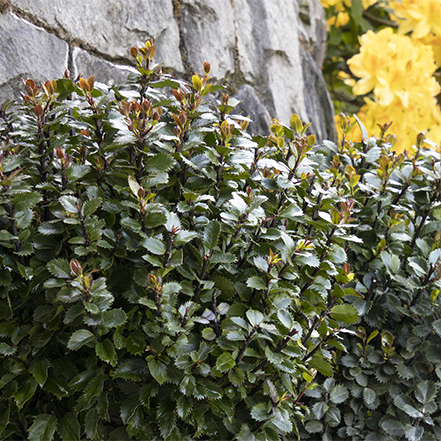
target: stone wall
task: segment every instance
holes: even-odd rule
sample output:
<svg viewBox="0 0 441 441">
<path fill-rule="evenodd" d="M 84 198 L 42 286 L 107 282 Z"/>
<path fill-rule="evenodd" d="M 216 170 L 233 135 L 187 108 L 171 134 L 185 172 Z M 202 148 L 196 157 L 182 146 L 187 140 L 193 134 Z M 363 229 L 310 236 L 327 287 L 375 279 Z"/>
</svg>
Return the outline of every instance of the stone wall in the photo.
<svg viewBox="0 0 441 441">
<path fill-rule="evenodd" d="M 335 139 L 332 106 L 321 71 L 326 49 L 326 23 L 320 0 L 26 0 L 0 0 L 0 102 L 20 94 L 22 77 L 44 80 L 60 77 L 67 67 L 74 77 L 81 73 L 85 78 L 93 74 L 96 80 L 107 83 L 124 81 L 128 73 L 123 66 L 130 63 L 128 48 L 153 37 L 157 50 L 156 61 L 160 61 L 174 74 L 188 79 L 193 72 L 201 72 L 203 61 L 210 61 L 215 80 L 228 85 L 229 91 L 242 101 L 241 109 L 253 118 L 255 133 L 267 133 L 272 116 L 288 123 L 291 114 L 296 113 L 306 122 L 313 122 L 313 131 L 321 138 Z"/>
</svg>

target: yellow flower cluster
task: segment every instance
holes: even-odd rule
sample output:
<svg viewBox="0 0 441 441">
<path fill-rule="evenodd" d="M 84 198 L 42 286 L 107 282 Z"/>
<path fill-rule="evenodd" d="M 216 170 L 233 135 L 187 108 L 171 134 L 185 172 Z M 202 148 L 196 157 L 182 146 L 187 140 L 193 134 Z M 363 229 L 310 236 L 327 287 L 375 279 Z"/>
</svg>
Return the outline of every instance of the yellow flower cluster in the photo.
<svg viewBox="0 0 441 441">
<path fill-rule="evenodd" d="M 398 1 L 390 1 L 387 6 L 392 9 L 394 15 L 399 25 L 398 34 L 407 34 L 411 32 L 411 37 L 421 43 L 431 46 L 434 52 L 436 63 L 441 67 L 441 0 L 402 0 Z"/>
<path fill-rule="evenodd" d="M 377 124 L 384 124 L 392 121 L 393 124 L 389 132 L 397 135 L 397 142 L 394 150 L 400 153 L 405 150 L 409 153 L 416 140 L 417 134 L 421 132 L 425 132 L 426 138 L 434 142 L 439 145 L 441 141 L 441 114 L 434 101 L 430 102 L 426 109 L 424 102 L 419 106 L 415 106 L 410 109 L 405 109 L 397 105 L 392 104 L 386 107 L 378 104 L 377 102 L 367 99 L 366 104 L 360 111 L 358 116 L 367 129 L 369 134 L 379 135 L 380 130 Z"/>
<path fill-rule="evenodd" d="M 333 24 L 336 28 L 343 26 L 349 22 L 350 18 L 349 14 L 346 12 L 348 8 L 352 8 L 352 0 L 319 0 L 324 8 L 328 8 L 333 6 L 336 14 L 328 19 L 327 22 L 328 31 Z M 362 5 L 365 10 L 378 1 L 376 0 L 362 0 Z"/>
<path fill-rule="evenodd" d="M 399 152 L 409 150 L 415 141 L 416 135 L 420 132 L 425 132 L 428 139 L 437 143 L 441 142 L 441 113 L 435 97 L 440 91 L 440 87 L 432 75 L 438 69 L 434 62 L 432 49 L 428 46 L 419 43 L 406 36 L 394 34 L 391 28 L 386 28 L 377 33 L 369 31 L 360 38 L 360 53 L 348 60 L 348 64 L 353 74 L 360 78 L 352 89 L 355 95 L 364 95 L 373 91 L 374 99 L 365 99 L 366 104 L 362 108 L 358 116 L 370 134 L 379 134 L 378 124 L 393 121 L 393 132 L 399 137 L 395 148 Z"/>
<path fill-rule="evenodd" d="M 394 34 L 391 28 L 386 28 L 376 34 L 370 30 L 360 38 L 360 53 L 352 57 L 348 62 L 351 72 L 361 79 L 354 85 L 353 92 L 357 95 L 364 95 L 373 90 L 378 102 L 384 106 L 389 106 L 396 97 L 404 108 L 409 108 L 409 99 L 420 102 L 430 96 L 435 96 L 439 91 L 439 87 L 436 81 L 432 76 L 437 68 L 433 60 L 433 54 L 430 47 L 416 43 L 408 37 Z"/>
</svg>

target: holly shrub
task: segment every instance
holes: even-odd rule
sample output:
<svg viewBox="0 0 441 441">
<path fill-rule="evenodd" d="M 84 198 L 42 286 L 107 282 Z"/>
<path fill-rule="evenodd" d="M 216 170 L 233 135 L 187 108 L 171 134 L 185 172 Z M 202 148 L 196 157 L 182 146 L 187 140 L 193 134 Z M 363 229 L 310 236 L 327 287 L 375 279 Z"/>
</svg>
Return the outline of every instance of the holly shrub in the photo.
<svg viewBox="0 0 441 441">
<path fill-rule="evenodd" d="M 290 128 L 274 121 L 271 137 L 251 139 L 245 130 L 249 119 L 233 114 L 236 102 L 225 95 L 213 110 L 203 98 L 217 88 L 209 84 L 209 63 L 203 65 L 203 75 L 194 75 L 190 84 L 169 78 L 151 61 L 156 48 L 148 41 L 144 47 L 131 49 L 137 67 L 129 84 L 110 88 L 82 78 L 75 82 L 68 78 L 37 85 L 31 80 L 25 81 L 24 103 L 2 114 L 1 201 L 0 256 L 3 268 L 1 275 L 0 374 L 2 439 L 166 439 L 170 440 L 211 439 L 279 439 L 279 434 L 295 432 L 306 411 L 301 399 L 317 371 L 332 376 L 332 346 L 345 325 L 358 319 L 355 307 L 344 301 L 344 287 L 351 277 L 344 248 L 347 241 L 360 241 L 348 231 L 352 207 L 349 188 L 330 186 L 332 174 L 323 167 L 324 156 L 311 153 L 315 139 L 294 115 Z"/>
<path fill-rule="evenodd" d="M 151 41 L 131 51 L 136 66 L 127 84 L 109 87 L 90 79 L 48 81 L 39 86 L 27 79 L 22 104 L 4 104 L 0 116 L 0 261 L 0 439 L 59 440 L 247 440 L 332 439 L 420 439 L 437 433 L 440 421 L 438 384 L 441 376 L 441 321 L 438 302 L 441 248 L 441 172 L 438 152 L 421 150 L 424 136 L 419 135 L 414 158 L 394 154 L 386 137 L 365 139 L 359 144 L 325 142 L 320 146 L 295 114 L 288 126 L 274 120 L 269 137 L 247 135 L 248 118 L 235 114 L 236 101 L 223 94 L 216 105 L 207 103 L 207 94 L 221 89 L 209 83 L 210 64 L 188 82 L 172 79 L 152 60 L 156 50 Z"/>
</svg>

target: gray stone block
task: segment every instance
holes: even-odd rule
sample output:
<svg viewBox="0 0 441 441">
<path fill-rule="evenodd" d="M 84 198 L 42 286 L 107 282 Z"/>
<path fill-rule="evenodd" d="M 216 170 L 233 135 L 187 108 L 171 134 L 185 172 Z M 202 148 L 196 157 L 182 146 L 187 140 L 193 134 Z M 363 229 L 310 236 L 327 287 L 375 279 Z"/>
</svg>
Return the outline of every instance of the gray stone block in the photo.
<svg viewBox="0 0 441 441">
<path fill-rule="evenodd" d="M 321 70 L 315 61 L 312 55 L 307 53 L 302 50 L 302 66 L 305 90 L 305 106 L 307 113 L 307 122 L 312 122 L 310 132 L 316 135 L 319 140 L 328 139 L 337 142 L 337 136 L 334 119 L 334 110 L 331 98 L 327 89 L 327 85 L 324 78 Z"/>
<path fill-rule="evenodd" d="M 72 77 L 75 78 L 80 74 L 86 79 L 93 75 L 95 80 L 109 85 L 112 84 L 120 84 L 126 81 L 130 72 L 124 65 L 117 65 L 92 55 L 86 51 L 79 48 L 74 48 L 72 54 L 73 68 Z"/>
<path fill-rule="evenodd" d="M 256 93 L 253 87 L 246 84 L 241 86 L 233 97 L 241 102 L 236 108 L 236 110 L 245 116 L 249 116 L 253 123 L 249 124 L 248 131 L 252 134 L 268 134 L 271 123 L 271 116 L 266 108 Z"/>
<path fill-rule="evenodd" d="M 203 61 L 211 62 L 213 76 L 221 83 L 226 82 L 235 88 L 241 85 L 236 97 L 243 101 L 239 108 L 246 114 L 250 114 L 255 121 L 251 129 L 256 133 L 267 134 L 271 116 L 287 123 L 292 113 L 298 114 L 304 122 L 312 122 L 319 139 L 328 138 L 335 139 L 332 105 L 321 70 L 326 51 L 326 23 L 324 11 L 318 0 L 86 0 L 11 0 L 14 11 L 29 21 L 19 19 L 11 14 L 0 15 L 0 45 L 4 49 L 0 56 L 0 98 L 15 92 L 20 85 L 20 78 L 38 74 L 38 79 L 49 79 L 61 76 L 66 66 L 67 44 L 49 33 L 54 33 L 76 48 L 72 50 L 73 77 L 80 73 L 87 78 L 92 74 L 98 82 L 119 83 L 125 81 L 127 74 L 117 63 L 123 63 L 131 46 L 141 43 L 152 37 L 157 47 L 156 61 L 184 73 L 183 55 L 192 71 L 202 73 Z M 44 24 L 46 30 L 30 25 L 29 20 Z M 62 52 L 63 62 L 58 61 Z M 22 53 L 30 54 L 27 59 Z"/>
<path fill-rule="evenodd" d="M 326 17 L 324 9 L 321 5 L 319 0 L 298 0 L 295 4 L 299 19 L 298 25 L 299 39 L 302 48 L 308 53 L 312 55 L 318 66 L 322 66 L 324 62 L 326 55 L 327 27 L 326 24 Z"/>
<path fill-rule="evenodd" d="M 99 52 L 115 58 L 122 57 L 128 58 L 129 49 L 136 44 L 138 40 L 144 43 L 148 38 L 153 38 L 163 61 L 166 65 L 179 71 L 183 70 L 179 47 L 179 30 L 173 14 L 173 5 L 172 0 L 80 0 L 12 0 L 13 4 L 34 15 L 65 35 L 67 39 L 78 39 L 86 43 Z"/>
<path fill-rule="evenodd" d="M 326 25 L 323 9 L 317 0 L 280 0 L 276 2 L 272 0 L 234 0 L 234 13 L 239 64 L 245 80 L 255 87 L 270 114 L 284 122 L 289 122 L 291 114 L 296 113 L 305 122 L 313 122 L 316 118 L 308 109 L 308 103 L 319 102 L 324 110 L 331 112 L 332 106 L 328 95 L 312 96 L 316 91 L 316 81 L 323 78 L 321 72 L 317 75 L 326 50 Z M 309 56 L 307 63 L 315 63 L 310 72 L 304 68 L 303 58 L 304 54 Z M 328 136 L 326 130 L 318 134 L 319 139 Z M 320 113 L 318 124 L 321 128 L 323 122 Z"/>
<path fill-rule="evenodd" d="M 303 76 L 300 59 L 300 47 L 298 29 L 299 16 L 293 1 L 287 0 L 281 0 L 277 2 L 270 0 L 235 0 L 234 7 L 236 26 L 237 44 L 241 69 L 247 81 L 256 86 L 271 114 L 284 121 L 288 121 L 292 113 L 297 112 L 301 118 L 306 119 L 307 115 L 304 103 L 304 97 Z"/>
<path fill-rule="evenodd" d="M 62 40 L 40 28 L 22 19 L 11 13 L 0 14 L 0 103 L 9 98 L 18 97 L 20 92 L 24 90 L 20 78 L 31 78 L 37 82 L 45 80 L 56 79 L 62 76 L 67 67 L 68 59 L 68 45 Z"/>
<path fill-rule="evenodd" d="M 193 71 L 201 73 L 203 62 L 206 61 L 210 62 L 212 69 L 211 75 L 217 78 L 223 78 L 229 73 L 234 73 L 234 58 L 233 53 L 235 45 L 235 36 L 233 10 L 230 1 L 208 0 L 181 0 L 181 19 L 183 31 L 183 40 L 187 53 L 188 61 Z"/>
</svg>

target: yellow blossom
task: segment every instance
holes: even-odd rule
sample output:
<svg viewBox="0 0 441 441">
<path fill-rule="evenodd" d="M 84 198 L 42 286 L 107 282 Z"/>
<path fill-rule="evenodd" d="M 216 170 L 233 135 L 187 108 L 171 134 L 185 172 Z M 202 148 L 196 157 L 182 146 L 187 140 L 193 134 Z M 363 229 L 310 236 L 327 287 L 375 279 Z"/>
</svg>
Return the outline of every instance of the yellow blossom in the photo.
<svg viewBox="0 0 441 441">
<path fill-rule="evenodd" d="M 392 12 L 391 17 L 398 21 L 399 27 L 397 34 L 390 28 L 386 28 L 376 33 L 369 31 L 359 38 L 360 44 L 360 53 L 352 57 L 348 62 L 349 69 L 360 80 L 356 81 L 343 71 L 336 75 L 348 85 L 353 86 L 354 95 L 365 95 L 372 92 L 372 98 L 366 98 L 363 106 L 358 115 L 370 135 L 380 136 L 379 124 L 394 122 L 389 132 L 398 136 L 393 148 L 399 153 L 405 150 L 410 151 L 415 143 L 417 134 L 423 131 L 428 139 L 439 145 L 441 141 L 441 111 L 436 98 L 440 91 L 440 87 L 433 75 L 441 63 L 441 0 L 394 0 L 387 3 Z M 332 26 L 339 27 L 345 25 L 350 19 L 352 0 L 321 0 L 322 5 L 334 11 L 334 16 L 328 20 L 328 27 Z M 361 141 L 361 132 L 356 124 L 346 134 L 346 139 Z M 362 0 L 362 5 L 365 10 L 375 4 L 377 0 Z M 403 34 L 411 33 L 410 37 Z"/>
<path fill-rule="evenodd" d="M 328 31 L 333 24 L 336 28 L 341 27 L 348 23 L 350 19 L 349 14 L 345 12 L 340 12 L 335 15 L 327 20 L 327 27 Z"/>
<path fill-rule="evenodd" d="M 352 6 L 352 1 L 350 0 L 320 0 L 321 3 L 324 8 L 328 8 L 332 6 L 333 6 L 335 11 L 338 12 L 345 11 L 346 8 Z"/>
<path fill-rule="evenodd" d="M 441 34 L 439 35 L 429 35 L 425 37 L 424 37 L 417 40 L 422 43 L 431 47 L 433 51 L 435 61 L 438 66 L 441 66 Z"/>
<path fill-rule="evenodd" d="M 441 0 L 402 0 L 398 1 L 392 1 L 387 5 L 393 10 L 393 14 L 397 17 L 399 25 L 398 33 L 403 34 L 411 32 L 414 38 L 419 39 L 433 34 L 441 36 Z"/>
<path fill-rule="evenodd" d="M 418 105 L 414 105 L 406 109 L 401 106 L 401 102 L 397 99 L 392 102 L 389 106 L 384 106 L 377 102 L 366 98 L 366 103 L 359 112 L 358 116 L 367 129 L 369 135 L 380 136 L 380 130 L 377 124 L 383 124 L 389 122 L 394 122 L 388 132 L 397 135 L 397 142 L 394 149 L 399 153 L 405 150 L 409 151 L 415 143 L 416 137 L 421 131 L 426 134 L 426 138 L 438 144 L 441 142 L 441 113 L 435 98 L 431 98 L 422 102 Z"/>
<path fill-rule="evenodd" d="M 347 11 L 352 5 L 352 0 L 320 0 L 323 7 L 326 8 L 334 7 L 335 16 L 330 17 L 327 21 L 327 31 L 329 32 L 331 26 L 335 26 L 337 28 L 341 27 L 347 24 L 350 20 L 350 16 Z M 377 2 L 377 0 L 362 0 L 362 5 L 365 10 Z"/>
<path fill-rule="evenodd" d="M 341 79 L 347 85 L 351 87 L 352 87 L 355 85 L 356 81 L 348 74 L 344 71 L 339 71 L 337 75 L 337 78 Z"/>
<path fill-rule="evenodd" d="M 328 8 L 332 6 L 334 6 L 335 7 L 335 11 L 343 11 L 348 8 L 352 8 L 352 0 L 320 0 L 321 3 L 324 8 Z M 368 9 L 371 6 L 378 2 L 378 0 L 362 0 L 362 5 L 364 9 Z"/>
<path fill-rule="evenodd" d="M 402 0 L 400 1 L 391 1 L 388 5 L 393 11 L 393 15 L 397 20 L 399 25 L 398 34 L 404 34 L 411 32 L 412 38 L 424 44 L 432 46 L 436 63 L 441 67 L 441 0 Z"/>
<path fill-rule="evenodd" d="M 377 3 L 379 1 L 377 0 L 362 0 L 362 5 L 364 9 L 368 9 L 371 6 Z"/>
<path fill-rule="evenodd" d="M 432 76 L 436 69 L 431 48 L 413 41 L 408 37 L 394 34 L 391 28 L 386 28 L 376 34 L 370 30 L 360 38 L 360 53 L 348 60 L 348 64 L 352 72 L 361 79 L 357 82 L 353 89 L 354 94 L 359 95 L 367 94 L 373 90 L 379 104 L 388 107 L 397 97 L 401 102 L 401 106 L 408 108 L 413 100 L 420 102 L 428 97 L 432 97 L 438 94 L 440 89 L 438 84 Z"/>
</svg>

